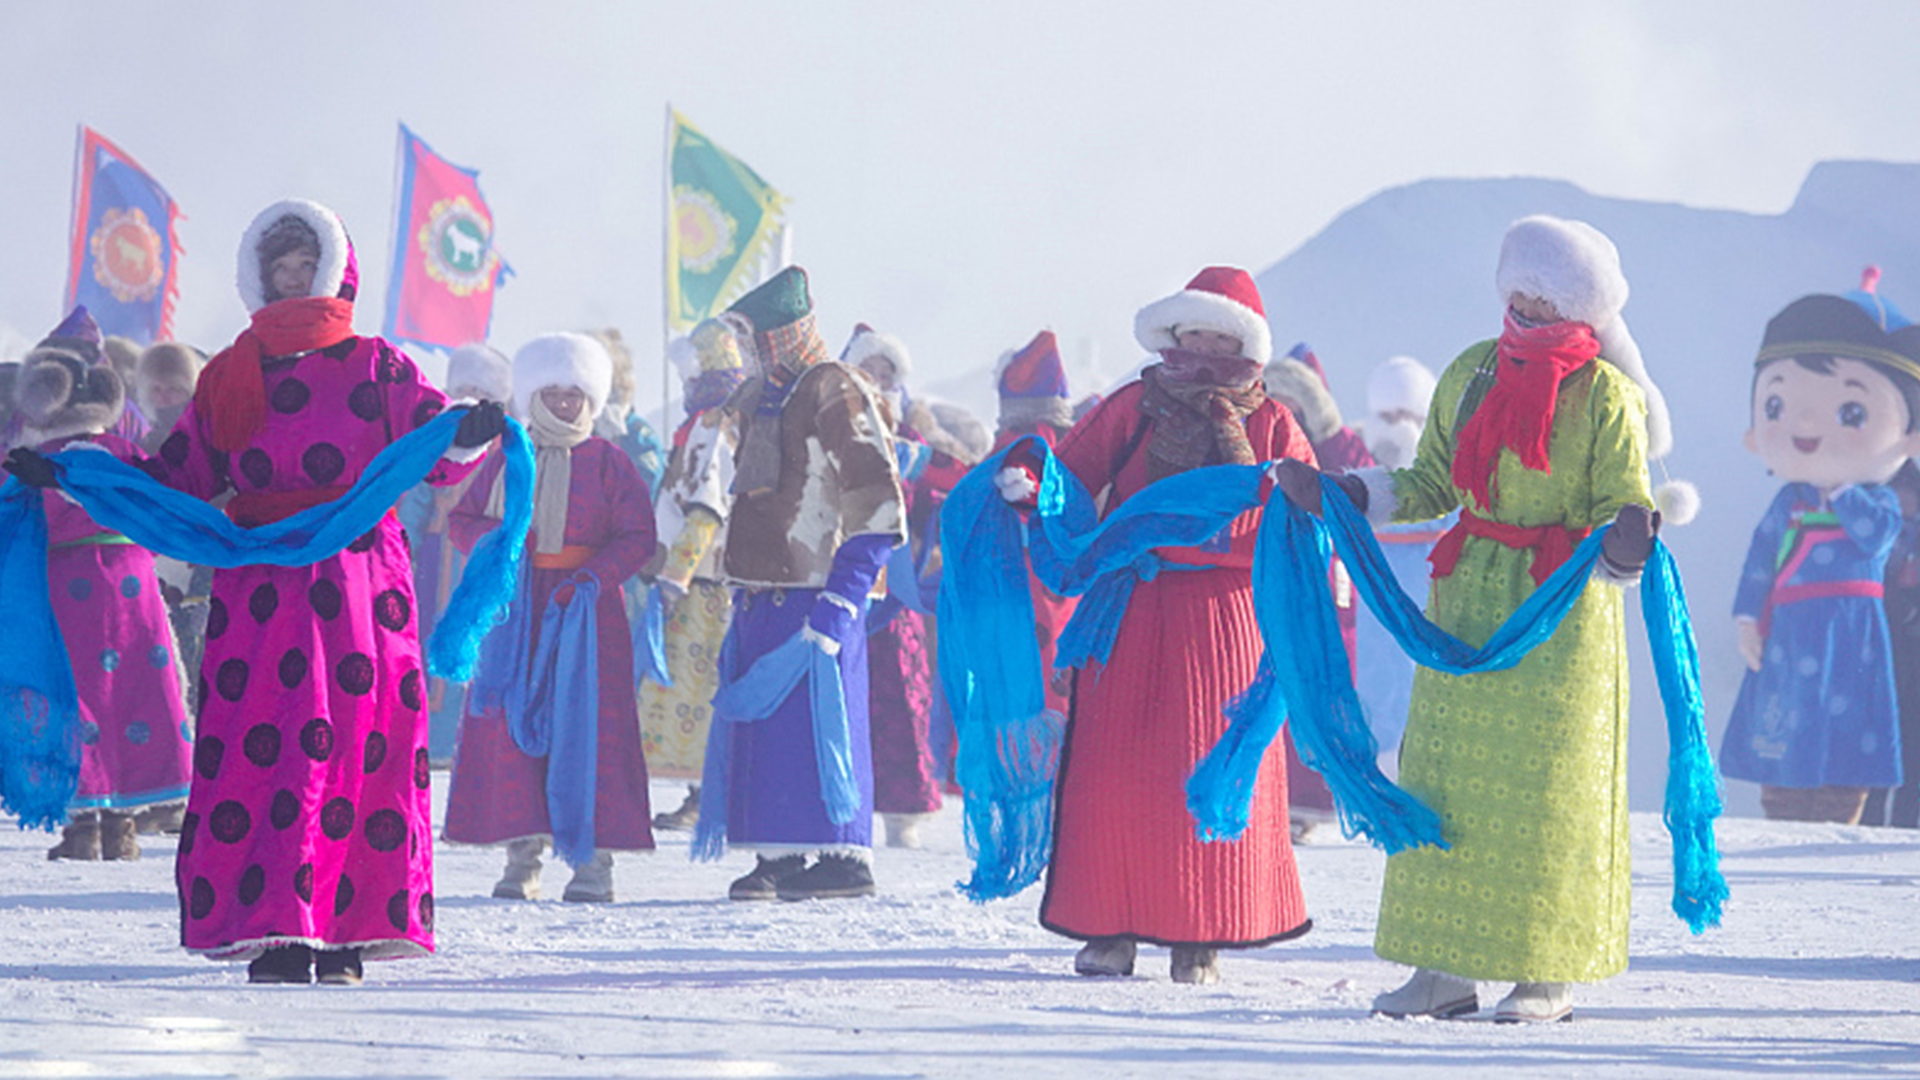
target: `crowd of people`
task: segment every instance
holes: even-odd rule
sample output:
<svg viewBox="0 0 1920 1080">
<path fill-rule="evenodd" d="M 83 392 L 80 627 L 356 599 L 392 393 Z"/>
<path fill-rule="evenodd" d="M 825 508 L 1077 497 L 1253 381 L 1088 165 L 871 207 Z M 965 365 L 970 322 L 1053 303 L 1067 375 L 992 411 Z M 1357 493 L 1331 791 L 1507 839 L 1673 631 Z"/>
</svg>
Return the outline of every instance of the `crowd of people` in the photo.
<svg viewBox="0 0 1920 1080">
<path fill-rule="evenodd" d="M 755 864 L 724 890 L 734 902 L 871 896 L 876 814 L 888 845 L 909 849 L 955 787 L 956 720 L 939 675 L 942 505 L 990 455 L 998 494 L 1022 515 L 1036 513 L 1053 460 L 1109 515 L 1175 476 L 1218 465 L 1262 466 L 1267 488 L 1314 515 L 1333 489 L 1365 515 L 1401 586 L 1441 629 L 1478 646 L 1593 532 L 1606 527 L 1598 565 L 1551 636 L 1511 669 L 1462 676 L 1415 666 L 1356 595 L 1338 558 L 1325 567 L 1341 638 L 1385 769 L 1439 817 L 1445 842 L 1388 858 L 1375 950 L 1414 972 L 1373 1006 L 1381 1015 L 1453 1017 L 1478 1010 L 1480 981 L 1513 983 L 1494 1015 L 1518 1023 L 1569 1018 L 1574 987 L 1624 970 L 1628 943 L 1625 600 L 1680 499 L 1655 495 L 1648 466 L 1673 444 L 1667 408 L 1621 315 L 1629 290 L 1613 243 L 1583 222 L 1528 217 L 1503 237 L 1487 340 L 1471 344 L 1437 376 L 1409 356 L 1387 359 L 1369 377 L 1365 419 L 1349 426 L 1310 346 L 1277 355 L 1259 291 L 1244 270 L 1212 266 L 1138 312 L 1134 332 L 1150 361 L 1122 386 L 1074 397 L 1056 338 L 1046 330 L 1000 357 L 997 428 L 911 391 L 915 364 L 904 342 L 862 323 L 837 355 L 821 335 L 806 272 L 788 266 L 671 347 L 685 414 L 662 440 L 633 409 L 634 363 L 617 331 L 543 333 L 507 355 L 479 342 L 453 352 L 441 387 L 390 342 L 352 332 L 359 269 L 344 225 L 324 206 L 293 199 L 264 209 L 241 240 L 237 274 L 251 324 L 213 358 L 177 342 L 132 349 L 76 311 L 0 378 L 7 468 L 20 483 L 46 490 L 49 591 L 79 695 L 80 779 L 54 859 L 137 859 L 139 832 L 176 831 L 182 946 L 248 964 L 252 982 L 359 982 L 363 962 L 433 949 L 435 841 L 502 848 L 496 899 L 538 900 L 544 855 L 569 864 L 565 902 L 614 901 L 614 853 L 652 850 L 657 830 L 688 830 L 696 859 L 751 851 Z M 1222 952 L 1282 942 L 1312 929 L 1293 844 L 1341 808 L 1288 738 L 1275 740 L 1259 770 L 1246 830 L 1228 843 L 1196 836 L 1187 783 L 1263 666 L 1252 574 L 1263 511 L 1254 507 L 1202 542 L 1154 549 L 1099 649 L 1063 654 L 1077 602 L 1029 579 L 1045 719 L 1060 735 L 1042 925 L 1082 944 L 1072 966 L 1082 976 L 1132 975 L 1141 944 L 1168 947 L 1176 982 L 1219 981 Z M 1889 790 L 1895 824 L 1920 821 L 1910 715 L 1920 592 L 1920 336 L 1869 288 L 1796 301 L 1768 325 L 1755 370 L 1751 446 L 1787 484 L 1757 530 L 1736 606 L 1746 677 L 1723 751 L 1726 774 L 1761 783 L 1770 816 L 1853 822 Z M 141 548 L 56 493 L 71 448 L 100 449 L 252 529 L 356 492 L 378 454 L 454 406 L 461 414 L 445 454 L 373 529 L 318 563 L 209 568 Z M 524 428 L 533 459 L 530 525 L 517 591 L 470 684 L 432 676 L 423 653 L 476 546 L 516 515 L 505 436 Z M 452 762 L 441 831 L 431 819 L 431 766 Z M 685 782 L 682 805 L 653 812 L 650 780 Z"/>
</svg>

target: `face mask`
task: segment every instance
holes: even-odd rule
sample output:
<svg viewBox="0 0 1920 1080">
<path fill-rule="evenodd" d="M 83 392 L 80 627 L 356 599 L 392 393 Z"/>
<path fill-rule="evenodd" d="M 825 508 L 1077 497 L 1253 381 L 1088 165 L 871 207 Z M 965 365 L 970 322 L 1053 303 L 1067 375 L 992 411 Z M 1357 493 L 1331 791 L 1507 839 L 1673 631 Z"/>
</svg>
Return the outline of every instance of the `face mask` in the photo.
<svg viewBox="0 0 1920 1080">
<path fill-rule="evenodd" d="M 1175 348 L 1161 351 L 1165 377 L 1176 382 L 1237 388 L 1246 386 L 1259 379 L 1262 367 L 1258 362 L 1243 357 L 1220 355 Z"/>
</svg>

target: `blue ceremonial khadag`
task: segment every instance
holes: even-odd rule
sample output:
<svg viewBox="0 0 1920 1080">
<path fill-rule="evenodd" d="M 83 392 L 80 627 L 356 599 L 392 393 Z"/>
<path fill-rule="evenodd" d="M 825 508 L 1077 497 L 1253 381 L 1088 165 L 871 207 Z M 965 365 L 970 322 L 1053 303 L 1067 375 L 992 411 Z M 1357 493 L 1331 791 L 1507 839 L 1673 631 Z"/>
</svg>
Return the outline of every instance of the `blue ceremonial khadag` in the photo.
<svg viewBox="0 0 1920 1080">
<path fill-rule="evenodd" d="M 464 409 L 452 409 L 381 450 L 345 495 L 277 522 L 253 528 L 239 527 L 209 503 L 165 487 L 138 469 L 89 444 L 52 454 L 63 488 L 99 524 L 150 550 L 191 564 L 228 568 L 248 565 L 305 566 L 333 557 L 377 524 L 407 491 L 426 479 L 452 444 Z M 0 658 L 0 805 L 19 816 L 22 826 L 52 827 L 62 822 L 76 786 L 78 702 L 69 662 L 48 597 L 45 517 L 41 494 L 10 477 L 0 492 L 0 621 L 10 632 Z M 453 682 L 471 679 L 482 643 L 513 599 L 531 518 L 534 454 L 523 427 L 509 418 L 504 438 L 506 510 L 505 522 L 481 539 L 426 649 L 429 672 Z"/>
<path fill-rule="evenodd" d="M 546 798 L 555 852 L 572 866 L 581 867 L 594 858 L 599 698 L 598 678 L 567 677 L 591 669 L 598 653 L 597 606 L 601 585 L 591 573 L 560 587 L 573 589 L 572 599 L 564 604 L 550 600 L 544 610 L 534 649 L 519 648 L 507 669 L 516 673 L 505 687 L 505 710 L 510 736 L 524 754 L 547 759 Z M 525 620 L 525 590 L 515 606 L 514 620 Z M 517 644 L 525 639 L 503 627 L 498 634 Z"/>
<path fill-rule="evenodd" d="M 1134 583 L 1163 569 L 1151 548 L 1202 542 L 1259 501 L 1261 468 L 1224 465 L 1194 470 L 1151 484 L 1097 525 L 1088 494 L 1041 443 L 1033 445 L 1043 465 L 1038 503 L 1027 521 L 1001 498 L 993 480 L 1007 453 L 997 454 L 964 477 L 943 508 L 947 585 L 941 600 L 941 672 L 961 738 L 956 770 L 968 795 L 967 826 L 976 872 L 962 889 L 976 900 L 1011 895 L 1039 878 L 1051 850 L 1051 799 L 1061 731 L 1047 722 L 1025 570 L 1029 562 L 1043 583 L 1063 595 L 1086 595 L 1061 643 L 1062 666 L 1106 655 Z M 1374 760 L 1378 749 L 1356 695 L 1323 568 L 1337 550 L 1367 602 L 1411 658 L 1456 675 L 1503 670 L 1551 636 L 1587 585 L 1606 530 L 1597 531 L 1477 650 L 1429 622 L 1399 587 L 1364 518 L 1331 480 L 1323 480 L 1325 523 L 1271 493 L 1264 513 L 1253 566 L 1254 607 L 1265 645 L 1254 684 L 1227 707 L 1228 729 L 1188 783 L 1188 806 L 1203 839 L 1229 841 L 1243 833 L 1261 760 L 1287 721 L 1303 759 L 1329 782 L 1348 835 L 1364 835 L 1390 853 L 1444 841 L 1438 815 L 1381 775 Z M 1677 569 L 1667 548 L 1657 541 L 1642 579 L 1642 600 L 1671 740 L 1665 817 L 1674 842 L 1674 910 L 1696 933 L 1718 922 L 1726 891 L 1711 826 L 1721 810 L 1716 777 L 1706 743 L 1696 648 Z"/>
</svg>

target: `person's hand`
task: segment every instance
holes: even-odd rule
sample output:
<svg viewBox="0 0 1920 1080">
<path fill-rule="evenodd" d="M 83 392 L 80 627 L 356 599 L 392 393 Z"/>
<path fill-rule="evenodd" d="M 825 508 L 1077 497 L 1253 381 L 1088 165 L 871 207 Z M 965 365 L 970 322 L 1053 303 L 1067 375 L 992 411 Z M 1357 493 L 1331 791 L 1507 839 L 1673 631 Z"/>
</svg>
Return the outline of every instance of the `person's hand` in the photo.
<svg viewBox="0 0 1920 1080">
<path fill-rule="evenodd" d="M 1736 646 L 1739 653 L 1749 670 L 1757 672 L 1763 667 L 1765 642 L 1757 621 L 1751 618 L 1735 618 Z"/>
<path fill-rule="evenodd" d="M 506 426 L 504 409 L 498 402 L 482 401 L 469 407 L 460 420 L 453 443 L 457 448 L 470 449 L 486 445 L 505 431 Z"/>
<path fill-rule="evenodd" d="M 23 484 L 41 490 L 59 488 L 59 479 L 56 467 L 48 458 L 34 450 L 24 447 L 17 447 L 8 454 L 5 462 L 7 470 Z"/>
<path fill-rule="evenodd" d="M 1660 514 L 1638 504 L 1627 504 L 1618 509 L 1614 522 L 1602 542 L 1602 555 L 1620 576 L 1629 577 L 1640 572 L 1651 552 L 1660 524 Z"/>
<path fill-rule="evenodd" d="M 1268 470 L 1268 475 L 1291 504 L 1316 516 L 1322 512 L 1321 471 L 1312 466 L 1294 459 L 1284 459 L 1274 463 Z"/>
<path fill-rule="evenodd" d="M 1031 506 L 1035 504 L 1039 488 L 1038 481 L 1032 470 L 1023 466 L 1013 465 L 1004 467 L 995 474 L 994 481 L 1004 501 L 1017 506 Z"/>
</svg>

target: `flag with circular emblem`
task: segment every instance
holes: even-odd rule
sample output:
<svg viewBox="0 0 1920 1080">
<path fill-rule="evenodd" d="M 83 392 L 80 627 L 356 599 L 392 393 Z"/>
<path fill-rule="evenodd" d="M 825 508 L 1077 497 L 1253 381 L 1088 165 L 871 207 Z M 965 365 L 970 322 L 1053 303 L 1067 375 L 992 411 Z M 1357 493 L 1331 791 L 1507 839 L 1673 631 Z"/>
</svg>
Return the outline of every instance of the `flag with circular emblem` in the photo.
<svg viewBox="0 0 1920 1080">
<path fill-rule="evenodd" d="M 176 234 L 177 223 L 183 216 L 166 190 L 124 151 L 98 133 L 82 125 L 79 133 L 68 275 L 64 311 L 84 304 L 105 334 L 127 337 L 142 345 L 169 338 L 178 289 L 177 261 L 181 251 Z"/>
<path fill-rule="evenodd" d="M 765 279 L 781 257 L 779 246 L 787 200 L 746 164 L 712 142 L 675 111 L 669 110 L 668 155 L 668 220 L 666 224 L 666 312 L 672 331 L 685 333 Z"/>
<path fill-rule="evenodd" d="M 478 171 L 449 163 L 402 123 L 399 130 L 398 187 L 392 271 L 389 282 L 383 335 L 394 341 L 450 350 L 488 337 L 495 292 L 512 272 L 494 247 L 494 218 L 477 184 Z"/>
</svg>

